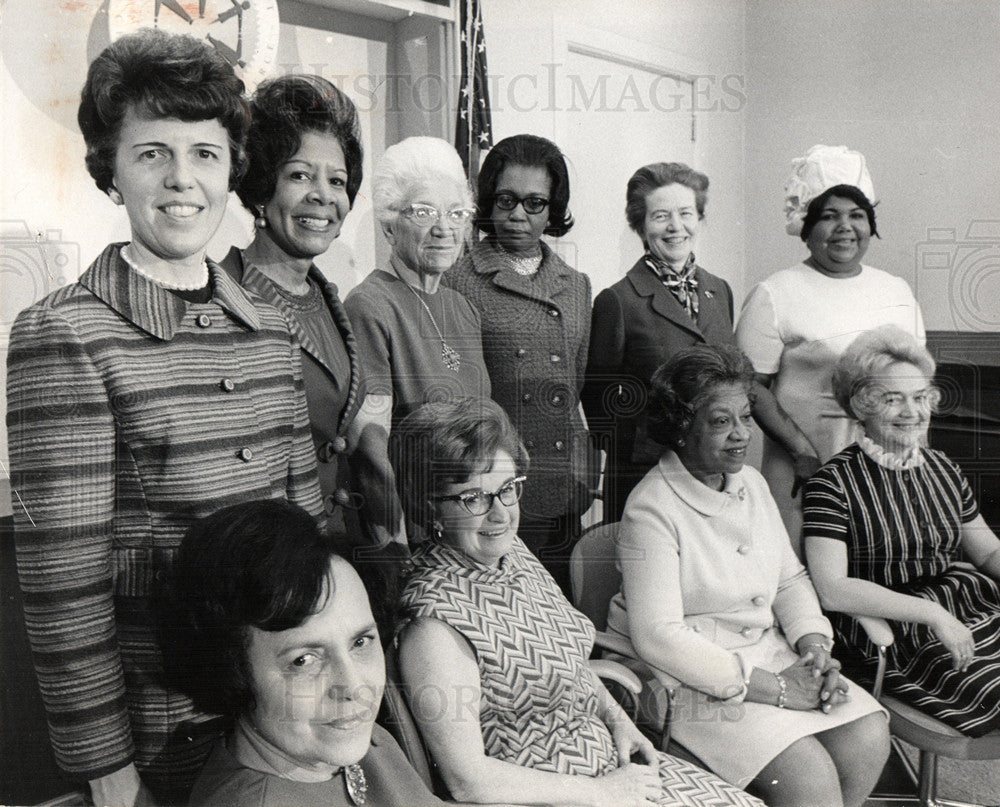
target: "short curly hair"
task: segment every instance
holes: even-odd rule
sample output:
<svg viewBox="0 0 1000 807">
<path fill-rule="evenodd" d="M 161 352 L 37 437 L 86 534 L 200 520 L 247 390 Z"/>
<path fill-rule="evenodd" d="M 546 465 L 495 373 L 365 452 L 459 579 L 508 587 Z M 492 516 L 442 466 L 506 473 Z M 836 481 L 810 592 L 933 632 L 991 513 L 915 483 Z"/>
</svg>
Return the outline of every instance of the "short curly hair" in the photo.
<svg viewBox="0 0 1000 807">
<path fill-rule="evenodd" d="M 902 363 L 914 365 L 929 379 L 933 380 L 936 369 L 935 361 L 928 350 L 910 334 L 896 325 L 882 325 L 857 336 L 840 357 L 833 370 L 832 381 L 833 394 L 839 405 L 852 417 L 860 421 L 878 409 L 872 394 L 878 392 L 879 378 L 890 366 Z M 936 406 L 941 395 L 935 389 L 931 406 Z"/>
<path fill-rule="evenodd" d="M 495 230 L 492 219 L 497 184 L 504 168 L 508 165 L 543 168 L 547 171 L 551 184 L 548 212 L 549 216 L 544 233 L 554 237 L 561 237 L 570 230 L 574 222 L 572 214 L 568 210 L 570 193 L 568 168 L 563 154 L 556 144 L 544 138 L 528 134 L 521 134 L 501 140 L 488 151 L 479 172 L 478 179 L 477 214 L 476 225 L 483 233 L 494 234 Z"/>
<path fill-rule="evenodd" d="M 268 204 L 274 194 L 280 167 L 299 150 L 305 131 L 333 135 L 343 150 L 347 175 L 346 191 L 352 207 L 362 181 L 363 151 L 358 113 L 353 102 L 333 84 L 320 76 L 304 74 L 290 74 L 262 83 L 250 99 L 251 122 L 246 144 L 248 167 L 237 189 L 238 196 L 249 210 L 253 211 L 255 206 Z"/>
<path fill-rule="evenodd" d="M 435 402 L 424 404 L 405 417 L 392 431 L 390 439 L 390 457 L 404 511 L 413 522 L 430 533 L 434 515 L 429 499 L 447 485 L 464 482 L 475 474 L 488 469 L 498 451 L 505 451 L 514 461 L 518 474 L 526 473 L 529 462 L 528 454 L 506 412 L 494 401 L 484 398 L 469 398 L 451 402 Z"/>
<path fill-rule="evenodd" d="M 688 434 L 699 408 L 722 386 L 736 385 L 742 387 L 753 405 L 754 370 L 749 360 L 736 346 L 698 344 L 680 351 L 655 371 L 650 382 L 650 394 L 646 411 L 649 436 L 659 444 L 676 449 L 679 440 Z"/>
<path fill-rule="evenodd" d="M 875 206 L 860 189 L 852 185 L 843 184 L 830 187 L 809 203 L 803 220 L 800 238 L 803 242 L 807 241 L 813 229 L 819 220 L 825 204 L 831 197 L 846 198 L 852 201 L 865 212 L 868 219 L 871 235 L 880 238 L 876 225 Z"/>
<path fill-rule="evenodd" d="M 685 164 L 660 162 L 647 165 L 637 170 L 627 182 L 625 214 L 630 228 L 642 238 L 647 209 L 646 202 L 647 196 L 660 188 L 672 184 L 684 185 L 694 191 L 696 209 L 700 220 L 704 218 L 709 180 L 706 175 L 691 168 Z"/>
<path fill-rule="evenodd" d="M 460 190 L 461 204 L 470 208 L 474 202 L 461 159 L 453 146 L 443 139 L 426 136 L 413 136 L 405 139 L 387 148 L 374 173 L 372 184 L 372 196 L 374 213 L 377 221 L 384 225 L 394 222 L 417 188 L 423 185 L 439 183 L 452 183 Z"/>
<path fill-rule="evenodd" d="M 189 122 L 217 119 L 227 132 L 230 152 L 230 190 L 235 187 L 245 167 L 244 143 L 249 117 L 243 83 L 235 74 L 230 64 L 205 43 L 189 36 L 171 35 L 155 29 L 145 29 L 119 38 L 104 49 L 90 65 L 82 93 L 77 119 L 87 147 L 86 166 L 101 192 L 107 192 L 113 184 L 115 158 L 122 124 L 129 110 L 151 119 L 174 118 Z"/>
<path fill-rule="evenodd" d="M 250 626 L 266 631 L 284 631 L 298 626 L 320 609 L 331 591 L 330 561 L 348 552 L 345 538 L 320 531 L 315 519 L 300 507 L 283 500 L 259 500 L 228 506 L 194 523 L 187 532 L 173 562 L 165 589 L 157 597 L 161 647 L 168 684 L 188 695 L 199 709 L 233 718 L 253 708 L 252 676 L 247 656 Z"/>
</svg>

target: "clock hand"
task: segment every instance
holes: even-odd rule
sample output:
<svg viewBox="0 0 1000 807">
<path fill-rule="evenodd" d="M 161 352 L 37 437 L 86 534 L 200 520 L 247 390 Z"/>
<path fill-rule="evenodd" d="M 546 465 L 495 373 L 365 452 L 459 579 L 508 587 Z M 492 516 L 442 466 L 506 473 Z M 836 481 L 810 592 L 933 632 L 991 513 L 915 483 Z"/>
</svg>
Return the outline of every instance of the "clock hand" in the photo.
<svg viewBox="0 0 1000 807">
<path fill-rule="evenodd" d="M 156 13 L 158 17 L 160 5 L 166 6 L 170 10 L 190 24 L 193 23 L 193 19 L 181 5 L 177 0 L 156 0 Z"/>
<path fill-rule="evenodd" d="M 208 34 L 206 38 L 225 59 L 232 65 L 243 65 L 240 59 L 242 48 L 242 40 L 239 41 L 237 49 L 235 50 Z"/>
<path fill-rule="evenodd" d="M 243 2 L 238 2 L 238 0 L 231 0 L 234 7 L 219 14 L 214 22 L 218 22 L 223 23 L 234 16 L 240 16 L 242 19 L 243 11 L 249 8 L 250 4 L 249 0 L 243 0 Z"/>
<path fill-rule="evenodd" d="M 207 0 L 199 0 L 199 17 L 203 19 L 205 15 L 205 11 Z"/>
</svg>

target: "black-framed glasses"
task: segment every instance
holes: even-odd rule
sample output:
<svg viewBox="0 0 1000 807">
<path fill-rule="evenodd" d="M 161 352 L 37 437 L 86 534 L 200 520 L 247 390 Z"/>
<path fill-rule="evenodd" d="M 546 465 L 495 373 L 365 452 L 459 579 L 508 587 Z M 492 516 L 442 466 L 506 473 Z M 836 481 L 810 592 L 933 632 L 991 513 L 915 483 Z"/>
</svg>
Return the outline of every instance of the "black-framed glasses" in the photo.
<svg viewBox="0 0 1000 807">
<path fill-rule="evenodd" d="M 542 212 L 549 204 L 549 200 L 543 197 L 537 196 L 518 197 L 511 193 L 507 192 L 500 192 L 495 195 L 494 200 L 495 205 L 500 209 L 506 211 L 514 210 L 518 204 L 521 204 L 525 212 L 531 214 L 537 214 Z"/>
<path fill-rule="evenodd" d="M 422 226 L 432 226 L 442 218 L 446 218 L 449 224 L 456 226 L 465 225 L 473 216 L 476 210 L 469 208 L 454 208 L 443 212 L 430 205 L 420 203 L 416 203 L 403 208 L 400 212 L 403 216 Z"/>
<path fill-rule="evenodd" d="M 505 506 L 509 507 L 517 503 L 521 497 L 526 476 L 519 476 L 509 480 L 494 492 L 490 493 L 482 490 L 470 490 L 457 494 L 432 496 L 431 501 L 453 501 L 461 503 L 471 515 L 480 516 L 487 514 L 493 506 L 494 499 L 498 499 Z"/>
</svg>

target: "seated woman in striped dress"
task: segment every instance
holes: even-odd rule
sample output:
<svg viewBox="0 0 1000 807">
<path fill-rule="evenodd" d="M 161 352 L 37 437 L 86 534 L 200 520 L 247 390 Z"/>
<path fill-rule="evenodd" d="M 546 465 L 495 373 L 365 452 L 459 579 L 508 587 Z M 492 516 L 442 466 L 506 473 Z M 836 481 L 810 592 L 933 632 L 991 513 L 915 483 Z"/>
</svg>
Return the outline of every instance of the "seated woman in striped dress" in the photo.
<svg viewBox="0 0 1000 807">
<path fill-rule="evenodd" d="M 409 622 L 400 630 L 400 666 L 417 724 L 453 798 L 474 803 L 634 806 L 656 803 L 675 805 L 758 805 L 758 800 L 706 771 L 655 750 L 588 667 L 587 660 L 594 641 L 594 626 L 567 601 L 556 582 L 517 536 L 520 498 L 528 457 L 504 410 L 488 399 L 469 399 L 454 403 L 427 403 L 402 420 L 392 433 L 390 454 L 406 514 L 435 537 L 417 547 L 400 605 Z"/>
<path fill-rule="evenodd" d="M 804 505 L 804 536 L 810 574 L 826 609 L 889 619 L 896 641 L 889 647 L 885 690 L 972 737 L 1000 729 L 1000 541 L 980 514 L 968 482 L 957 465 L 942 453 L 925 447 L 929 418 L 941 394 L 933 387 L 934 360 L 916 340 L 895 326 L 884 326 L 860 335 L 842 356 L 833 374 L 833 390 L 844 409 L 861 422 L 866 434 L 827 463 L 807 484 Z M 834 614 L 837 637 L 850 651 L 839 655 L 845 663 L 853 661 L 861 677 L 874 671 L 877 651 L 853 618 Z M 972 562 L 974 569 L 957 563 L 960 557 Z"/>
</svg>

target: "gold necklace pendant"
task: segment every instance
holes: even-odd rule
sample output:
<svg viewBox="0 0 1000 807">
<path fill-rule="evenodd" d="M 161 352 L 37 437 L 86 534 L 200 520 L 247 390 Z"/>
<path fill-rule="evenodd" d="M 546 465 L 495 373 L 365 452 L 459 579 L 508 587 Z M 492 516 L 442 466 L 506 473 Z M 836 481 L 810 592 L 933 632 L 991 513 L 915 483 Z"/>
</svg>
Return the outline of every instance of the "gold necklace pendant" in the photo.
<svg viewBox="0 0 1000 807">
<path fill-rule="evenodd" d="M 343 772 L 346 787 L 348 795 L 352 803 L 359 806 L 366 804 L 368 786 L 364 772 L 360 764 L 352 764 L 344 767 Z"/>
</svg>

